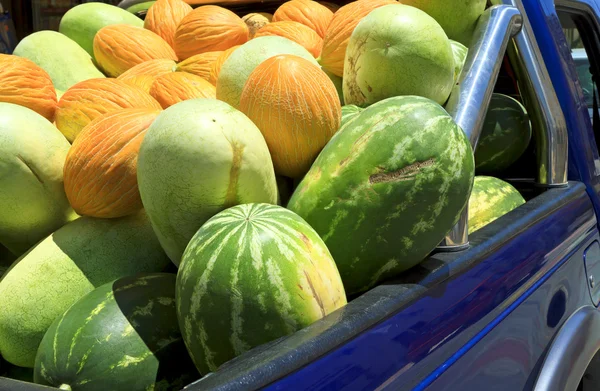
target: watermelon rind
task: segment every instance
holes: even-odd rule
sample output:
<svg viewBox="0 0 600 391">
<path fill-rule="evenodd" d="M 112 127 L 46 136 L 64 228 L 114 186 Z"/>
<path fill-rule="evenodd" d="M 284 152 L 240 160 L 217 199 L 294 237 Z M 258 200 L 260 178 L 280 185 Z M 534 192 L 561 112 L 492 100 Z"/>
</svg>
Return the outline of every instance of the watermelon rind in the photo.
<svg viewBox="0 0 600 391">
<path fill-rule="evenodd" d="M 346 297 L 336 265 L 323 241 L 307 223 L 293 212 L 280 206 L 254 203 L 235 206 L 219 213 L 205 223 L 191 240 L 183 256 L 177 278 L 177 311 L 181 330 L 188 349 L 200 373 L 205 375 L 229 360 L 255 347 L 292 333 L 318 320 L 346 304 Z"/>
<path fill-rule="evenodd" d="M 487 176 L 476 176 L 470 197 L 468 207 L 468 230 L 469 234 L 478 230 L 491 223 L 505 214 L 522 205 L 526 202 L 522 195 L 510 184 L 498 178 Z"/>
<path fill-rule="evenodd" d="M 175 274 L 157 273 L 126 277 L 101 286 L 82 298 L 55 320 L 45 335 L 37 354 L 34 375 L 35 383 L 80 391 L 105 390 L 180 390 L 189 383 L 198 379 L 199 375 L 188 355 L 178 327 L 175 305 Z"/>
<path fill-rule="evenodd" d="M 340 128 L 347 123 L 363 110 L 364 109 L 356 105 L 344 105 L 341 109 L 341 113 L 342 115 Z"/>
<path fill-rule="evenodd" d="M 347 294 L 357 294 L 421 262 L 439 243 L 456 222 L 467 203 L 474 175 L 473 153 L 467 136 L 440 105 L 430 99 L 414 96 L 400 96 L 386 99 L 368 107 L 340 129 L 325 147 L 293 194 L 288 207 L 307 221 L 324 240 L 338 266 Z"/>
<path fill-rule="evenodd" d="M 475 151 L 476 173 L 496 175 L 507 169 L 519 159 L 527 149 L 532 137 L 532 126 L 525 107 L 518 101 L 510 96 L 494 93 L 491 98 L 482 129 Z"/>
</svg>

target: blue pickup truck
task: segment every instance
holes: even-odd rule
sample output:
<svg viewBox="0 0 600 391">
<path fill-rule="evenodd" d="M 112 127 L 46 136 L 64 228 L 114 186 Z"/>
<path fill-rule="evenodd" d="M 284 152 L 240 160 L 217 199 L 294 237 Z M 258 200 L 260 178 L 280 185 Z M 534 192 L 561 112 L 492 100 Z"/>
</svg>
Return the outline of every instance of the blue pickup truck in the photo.
<svg viewBox="0 0 600 391">
<path fill-rule="evenodd" d="M 502 178 L 515 186 L 528 202 L 468 236 L 464 218 L 447 236 L 435 252 L 415 268 L 349 301 L 348 305 L 300 331 L 247 352 L 184 388 L 191 391 L 208 390 L 422 390 L 551 391 L 600 390 L 600 232 L 597 218 L 600 214 L 600 96 L 596 85 L 600 78 L 600 0 L 492 0 L 493 5 L 481 16 L 464 69 L 446 108 L 469 136 L 475 148 L 492 92 L 500 92 L 522 98 L 528 108 L 534 131 L 532 146 L 516 167 Z M 2 377 L 0 390 L 42 390 L 47 388 Z"/>
</svg>

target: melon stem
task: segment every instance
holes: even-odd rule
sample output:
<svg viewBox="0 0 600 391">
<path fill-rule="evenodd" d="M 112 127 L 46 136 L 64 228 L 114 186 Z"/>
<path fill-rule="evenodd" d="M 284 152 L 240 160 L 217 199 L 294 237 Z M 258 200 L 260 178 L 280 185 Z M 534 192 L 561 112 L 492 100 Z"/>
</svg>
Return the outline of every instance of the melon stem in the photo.
<svg viewBox="0 0 600 391">
<path fill-rule="evenodd" d="M 63 385 L 60 385 L 59 389 L 61 390 L 65 390 L 70 391 L 72 390 L 70 385 L 66 384 L 61 384 Z"/>
</svg>

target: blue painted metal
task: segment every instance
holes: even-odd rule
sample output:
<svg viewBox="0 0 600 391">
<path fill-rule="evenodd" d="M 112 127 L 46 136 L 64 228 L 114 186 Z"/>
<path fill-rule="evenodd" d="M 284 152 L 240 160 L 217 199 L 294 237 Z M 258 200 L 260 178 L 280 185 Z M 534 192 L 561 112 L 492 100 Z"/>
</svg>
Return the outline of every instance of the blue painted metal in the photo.
<svg viewBox="0 0 600 391">
<path fill-rule="evenodd" d="M 500 325 L 492 330 L 456 363 L 427 388 L 428 391 L 455 390 L 467 391 L 472 390 L 500 391 L 511 390 L 529 390 L 533 387 L 546 352 L 558 330 L 571 314 L 584 305 L 589 304 L 589 296 L 585 285 L 576 283 L 584 280 L 585 276 L 582 261 L 584 247 L 582 245 L 569 261 L 556 266 L 553 273 L 516 308 L 504 319 Z M 597 232 L 587 237 L 586 244 L 598 236 Z M 547 322 L 551 318 L 560 318 L 560 322 Z M 553 302 L 561 302 L 563 305 L 552 305 Z"/>
<path fill-rule="evenodd" d="M 568 259 L 570 255 L 585 245 L 590 236 L 595 232 L 596 221 L 592 206 L 586 195 L 582 191 L 581 196 L 558 209 L 501 247 L 493 250 L 485 260 L 456 277 L 434 287 L 420 298 L 393 316 L 360 335 L 345 345 L 270 386 L 266 390 L 337 390 L 410 389 L 418 385 L 420 381 L 456 352 L 467 353 L 471 339 L 483 330 L 512 305 L 542 278 Z M 537 313 L 528 313 L 533 319 L 545 319 L 539 308 Z M 502 327 L 511 327 L 510 323 L 503 323 Z M 583 262 L 581 257 L 577 263 L 581 267 Z"/>
<path fill-rule="evenodd" d="M 535 0 L 523 2 L 527 15 L 532 26 L 539 46 L 562 109 L 565 115 L 569 132 L 569 180 L 578 180 L 585 184 L 597 214 L 600 215 L 600 176 L 596 175 L 594 162 L 599 160 L 598 150 L 595 144 L 591 122 L 581 87 L 578 81 L 577 72 L 557 14 L 553 0 Z M 597 0 L 582 1 L 588 3 L 600 16 L 600 9 Z"/>
<path fill-rule="evenodd" d="M 598 306 L 600 303 L 600 245 L 596 240 L 585 250 L 584 257 L 584 264 L 586 277 L 588 282 L 587 286 L 590 293 L 590 297 L 594 305 Z"/>
</svg>

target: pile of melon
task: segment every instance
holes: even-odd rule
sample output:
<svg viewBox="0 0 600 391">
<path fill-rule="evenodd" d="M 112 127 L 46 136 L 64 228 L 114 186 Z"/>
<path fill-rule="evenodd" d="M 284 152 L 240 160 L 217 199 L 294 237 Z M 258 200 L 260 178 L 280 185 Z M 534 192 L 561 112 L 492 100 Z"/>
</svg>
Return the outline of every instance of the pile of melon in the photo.
<svg viewBox="0 0 600 391">
<path fill-rule="evenodd" d="M 182 0 L 158 0 L 149 8 L 145 21 L 118 7 L 90 2 L 71 9 L 62 19 L 59 32 L 41 31 L 22 39 L 13 55 L 0 55 L 0 245 L 17 260 L 0 259 L 6 267 L 0 281 L 0 374 L 10 376 L 18 366 L 32 371 L 21 378 L 67 390 L 107 389 L 114 390 L 179 389 L 253 348 L 304 328 L 346 305 L 347 300 L 418 264 L 437 246 L 468 204 L 475 175 L 475 157 L 467 137 L 443 107 L 461 74 L 473 30 L 486 1 L 466 0 L 458 7 L 441 0 L 358 0 L 343 6 L 309 0 L 286 1 L 272 15 L 258 12 L 240 16 L 225 8 L 208 4 L 194 9 Z M 519 128 L 530 138 L 532 133 L 524 110 Z M 512 196 L 517 190 L 502 182 Z"/>
</svg>

